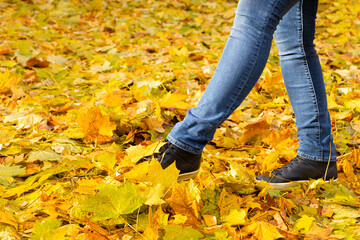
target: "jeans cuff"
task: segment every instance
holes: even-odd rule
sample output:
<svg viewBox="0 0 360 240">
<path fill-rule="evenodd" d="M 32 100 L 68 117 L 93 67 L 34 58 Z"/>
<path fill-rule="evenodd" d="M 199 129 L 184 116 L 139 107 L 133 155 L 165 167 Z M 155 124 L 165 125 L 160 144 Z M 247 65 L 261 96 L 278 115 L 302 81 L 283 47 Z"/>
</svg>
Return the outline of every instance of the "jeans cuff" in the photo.
<svg viewBox="0 0 360 240">
<path fill-rule="evenodd" d="M 179 148 L 183 150 L 194 154 L 198 154 L 203 153 L 201 152 L 204 150 L 200 149 L 201 150 L 193 148 L 186 145 L 176 140 L 169 135 L 166 138 L 174 145 Z"/>
<path fill-rule="evenodd" d="M 299 156 L 310 160 L 323 162 L 327 162 L 329 159 L 329 157 L 325 158 L 320 158 L 311 156 L 300 151 L 297 151 L 297 155 L 299 155 Z M 335 161 L 337 160 L 336 156 L 332 156 L 330 159 L 330 161 Z"/>
</svg>

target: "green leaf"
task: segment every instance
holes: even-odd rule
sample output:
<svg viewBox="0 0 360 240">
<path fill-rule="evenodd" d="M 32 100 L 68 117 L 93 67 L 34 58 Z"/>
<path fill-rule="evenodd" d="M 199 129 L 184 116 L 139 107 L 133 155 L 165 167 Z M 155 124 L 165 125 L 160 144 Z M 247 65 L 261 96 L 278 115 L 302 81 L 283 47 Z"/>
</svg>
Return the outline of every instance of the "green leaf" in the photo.
<svg viewBox="0 0 360 240">
<path fill-rule="evenodd" d="M 216 185 L 214 190 L 211 190 L 207 188 L 201 193 L 201 199 L 203 202 L 204 203 L 200 210 L 200 212 L 203 216 L 204 215 L 210 214 L 216 216 L 216 218 L 220 218 L 220 210 L 218 204 L 218 202 L 220 198 L 221 191 L 222 190 L 218 187 Z"/>
<path fill-rule="evenodd" d="M 8 165 L 4 166 L 0 164 L 0 185 L 7 186 L 9 186 L 12 181 L 12 177 L 19 175 L 25 172 L 25 170 L 19 166 L 13 166 L 13 167 Z"/>
<path fill-rule="evenodd" d="M 308 217 L 307 215 L 303 215 L 301 218 L 296 221 L 293 229 L 295 230 L 299 230 L 302 234 L 304 234 L 308 232 L 310 228 L 313 224 L 315 220 L 315 218 L 313 217 Z"/>
<path fill-rule="evenodd" d="M 115 218 L 119 217 L 119 215 L 127 214 L 131 213 L 138 208 L 143 204 L 143 198 L 137 195 L 137 186 L 131 182 L 125 182 L 118 187 L 113 185 L 107 184 L 101 184 L 96 188 L 97 194 L 94 196 L 90 196 L 82 198 L 80 202 L 83 210 L 94 213 L 93 221 L 98 221 Z"/>
<path fill-rule="evenodd" d="M 95 159 L 102 165 L 106 166 L 110 169 L 113 169 L 114 166 L 117 161 L 116 158 L 116 156 L 117 155 L 106 152 L 101 154 L 96 155 Z"/>
<path fill-rule="evenodd" d="M 26 171 L 19 166 L 4 166 L 0 165 L 0 177 L 11 177 L 19 175 L 25 172 Z"/>
<path fill-rule="evenodd" d="M 51 150 L 40 150 L 38 151 L 34 151 L 29 153 L 28 160 L 26 161 L 31 162 L 38 160 L 43 161 L 60 161 L 62 160 L 62 156 Z"/>
<path fill-rule="evenodd" d="M 48 219 L 41 223 L 37 222 L 36 222 L 33 229 L 32 236 L 29 240 L 54 240 L 52 239 L 60 240 L 65 239 L 65 234 L 67 234 L 59 229 L 57 229 L 61 226 L 61 221 L 57 219 Z"/>
<path fill-rule="evenodd" d="M 28 41 L 22 40 L 20 41 L 18 41 L 17 48 L 18 46 L 19 54 L 21 55 L 28 56 L 32 55 L 31 48 Z"/>
<path fill-rule="evenodd" d="M 191 240 L 195 240 L 203 238 L 203 236 L 202 234 L 191 227 L 187 227 L 183 228 L 181 226 L 177 225 L 168 225 L 164 227 L 163 227 L 166 233 L 163 239 L 166 240 L 180 240 L 184 239 Z"/>
</svg>

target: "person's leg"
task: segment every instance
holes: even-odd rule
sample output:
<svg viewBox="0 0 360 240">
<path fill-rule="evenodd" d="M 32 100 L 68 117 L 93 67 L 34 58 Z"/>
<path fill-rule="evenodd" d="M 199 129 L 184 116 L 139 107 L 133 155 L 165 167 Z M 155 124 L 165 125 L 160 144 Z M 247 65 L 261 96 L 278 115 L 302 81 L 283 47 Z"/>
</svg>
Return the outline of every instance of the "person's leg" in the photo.
<svg viewBox="0 0 360 240">
<path fill-rule="evenodd" d="M 293 186 L 297 182 L 302 182 L 312 179 L 322 178 L 326 181 L 337 178 L 336 155 L 336 151 L 331 134 L 331 125 L 329 113 L 327 107 L 326 95 L 320 62 L 313 43 L 315 31 L 315 20 L 317 9 L 317 0 L 301 0 L 288 12 L 280 22 L 275 33 L 275 40 L 279 51 L 281 68 L 284 80 L 295 115 L 299 141 L 298 155 L 287 164 L 271 173 L 257 176 L 256 179 L 259 181 L 263 180 L 270 183 L 273 187 L 281 189 Z"/>
<path fill-rule="evenodd" d="M 298 0 L 240 0 L 237 8 L 233 26 L 216 70 L 208 86 L 197 107 L 190 109 L 182 122 L 177 123 L 170 133 L 166 138 L 174 145 L 186 151 L 196 154 L 200 154 L 203 148 L 212 138 L 217 128 L 241 103 L 251 90 L 261 74 L 267 61 L 270 50 L 274 32 L 280 20 L 286 13 Z"/>
<path fill-rule="evenodd" d="M 298 155 L 304 158 L 317 161 L 328 161 L 330 156 L 331 161 L 336 161 L 336 151 L 331 133 L 331 124 L 327 104 L 326 94 L 322 72 L 318 56 L 313 42 L 315 31 L 315 21 L 317 10 L 318 0 L 302 0 L 295 5 L 283 18 L 280 22 L 274 34 L 277 47 L 279 50 L 281 68 L 283 77 L 296 118 L 297 133 L 299 141 Z"/>
</svg>

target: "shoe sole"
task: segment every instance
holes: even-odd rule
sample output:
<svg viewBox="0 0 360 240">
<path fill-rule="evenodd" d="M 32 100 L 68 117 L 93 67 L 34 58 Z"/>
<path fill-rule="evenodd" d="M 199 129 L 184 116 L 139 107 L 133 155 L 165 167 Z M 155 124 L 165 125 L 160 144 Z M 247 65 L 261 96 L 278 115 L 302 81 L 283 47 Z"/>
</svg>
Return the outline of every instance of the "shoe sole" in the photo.
<svg viewBox="0 0 360 240">
<path fill-rule="evenodd" d="M 178 182 L 185 181 L 192 179 L 195 179 L 196 178 L 198 174 L 200 169 L 198 169 L 198 170 L 186 173 L 180 174 L 179 175 L 177 180 Z"/>
<path fill-rule="evenodd" d="M 310 181 L 308 180 L 304 180 L 302 181 L 296 181 L 284 183 L 269 183 L 269 185 L 273 187 L 273 188 L 278 190 L 282 190 L 297 186 L 298 185 L 303 183 L 307 183 Z M 331 179 L 336 182 L 339 179 Z M 255 179 L 258 183 L 262 182 L 260 181 L 256 179 Z M 329 180 L 328 180 L 324 182 L 326 182 L 327 183 L 331 181 Z"/>
</svg>

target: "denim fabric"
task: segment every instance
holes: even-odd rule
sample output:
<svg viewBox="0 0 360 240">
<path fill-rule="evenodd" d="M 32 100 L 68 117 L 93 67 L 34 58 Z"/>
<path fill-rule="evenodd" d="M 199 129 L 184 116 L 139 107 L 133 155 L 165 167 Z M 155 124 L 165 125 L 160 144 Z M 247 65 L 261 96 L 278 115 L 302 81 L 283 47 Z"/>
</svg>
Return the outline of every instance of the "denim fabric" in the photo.
<svg viewBox="0 0 360 240">
<path fill-rule="evenodd" d="M 315 30 L 315 22 L 318 0 L 240 0 L 237 8 L 233 26 L 219 62 L 212 78 L 205 92 L 197 106 L 189 110 L 184 120 L 176 124 L 167 137 L 170 142 L 182 149 L 196 154 L 201 153 L 204 146 L 211 140 L 218 126 L 226 120 L 229 116 L 241 103 L 251 90 L 262 73 L 268 58 L 273 37 L 279 50 L 280 62 L 284 80 L 295 115 L 299 142 L 298 155 L 308 159 L 326 162 L 329 158 L 331 144 L 331 160 L 336 161 L 336 151 L 331 134 L 331 124 L 327 106 L 326 93 L 321 68 L 313 42 Z"/>
</svg>

